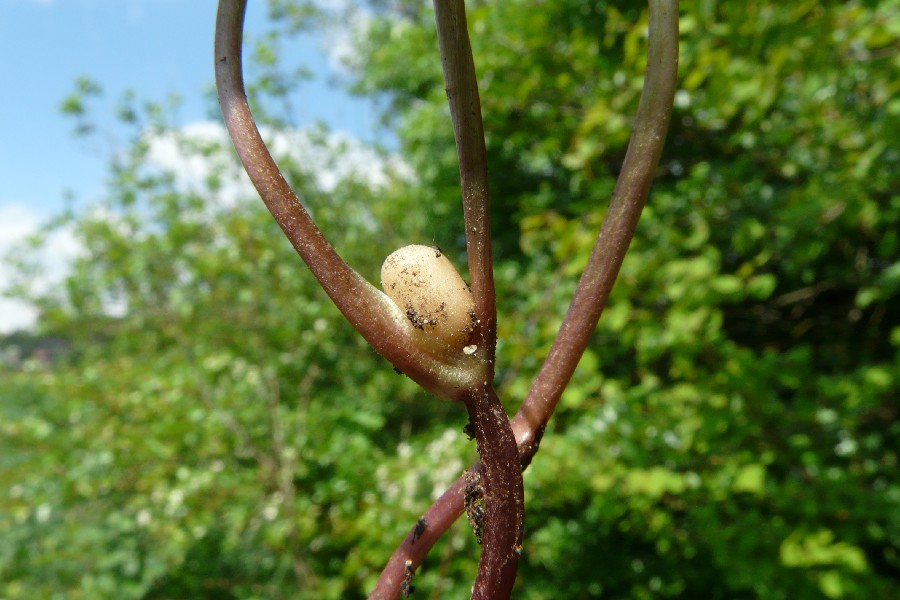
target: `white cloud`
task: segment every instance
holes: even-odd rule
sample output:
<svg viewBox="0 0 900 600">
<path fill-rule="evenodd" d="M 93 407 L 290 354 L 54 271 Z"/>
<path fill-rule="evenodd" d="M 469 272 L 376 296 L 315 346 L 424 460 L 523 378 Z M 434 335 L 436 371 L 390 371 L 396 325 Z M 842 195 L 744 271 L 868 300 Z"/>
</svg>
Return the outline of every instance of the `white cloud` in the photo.
<svg viewBox="0 0 900 600">
<path fill-rule="evenodd" d="M 225 127 L 217 122 L 206 121 L 189 124 L 176 132 L 172 130 L 148 139 L 148 164 L 172 175 L 179 189 L 192 192 L 207 192 L 205 181 L 214 173 L 220 174 L 222 185 L 217 200 L 230 206 L 242 198 L 256 198 L 256 194 L 242 168 L 233 161 L 230 144 Z M 314 174 L 316 186 L 326 193 L 333 190 L 340 181 L 352 177 L 357 178 L 376 188 L 386 186 L 391 172 L 407 179 L 413 179 L 412 169 L 395 155 L 383 156 L 370 147 L 344 132 L 323 132 L 312 130 L 279 130 L 275 132 L 262 131 L 272 154 L 277 158 L 291 158 Z"/>
<path fill-rule="evenodd" d="M 14 277 L 13 269 L 2 259 L 16 246 L 23 243 L 30 236 L 38 232 L 44 217 L 39 213 L 22 204 L 10 203 L 0 205 L 0 333 L 6 333 L 33 326 L 37 315 L 36 310 L 30 304 L 3 296 Z M 80 246 L 70 229 L 60 228 L 50 234 L 45 245 L 34 259 L 40 267 L 39 275 L 27 284 L 35 291 L 44 292 L 56 285 L 66 276 L 70 262 L 82 251 Z"/>
<path fill-rule="evenodd" d="M 0 242 L 12 243 L 23 240 L 30 235 L 35 232 L 39 224 L 39 219 L 36 213 L 35 213 L 23 205 L 14 203 L 11 203 L 0 206 Z"/>
<path fill-rule="evenodd" d="M 227 206 L 258 197 L 241 166 L 234 160 L 230 141 L 223 125 L 212 121 L 192 123 L 180 129 L 148 137 L 147 167 L 171 174 L 178 190 L 209 195 L 207 179 L 215 173 L 221 178 L 222 186 L 212 202 Z M 410 168 L 396 155 L 385 156 L 346 133 L 299 130 L 278 131 L 264 134 L 274 155 L 291 158 L 314 173 L 316 185 L 327 194 L 344 178 L 354 177 L 375 188 L 387 185 L 391 172 L 412 181 L 414 176 Z M 20 203 L 0 203 L 0 334 L 34 326 L 37 313 L 28 303 L 2 297 L 16 273 L 3 260 L 10 250 L 40 230 L 43 220 L 50 217 Z M 45 293 L 60 283 L 67 274 L 72 261 L 82 252 L 82 247 L 70 229 L 58 228 L 51 233 L 37 256 L 32 257 L 40 267 L 40 274 L 27 284 L 35 293 Z M 124 309 L 113 302 L 106 307 L 111 314 L 120 314 Z M 115 219 L 111 213 L 103 218 Z"/>
<path fill-rule="evenodd" d="M 223 125 L 212 121 L 205 121 L 187 125 L 179 130 L 172 130 L 150 136 L 147 140 L 148 148 L 147 164 L 151 167 L 172 175 L 178 188 L 182 191 L 208 194 L 207 180 L 215 173 L 221 174 L 222 186 L 216 200 L 231 206 L 239 199 L 253 193 L 251 185 L 242 171 L 238 170 L 231 156 L 227 133 Z"/>
<path fill-rule="evenodd" d="M 332 28 L 325 32 L 326 42 L 323 47 L 330 68 L 337 73 L 346 73 L 349 68 L 358 68 L 358 61 L 357 40 L 368 28 L 372 16 L 362 11 L 356 11 L 346 20 L 343 28 Z"/>
<path fill-rule="evenodd" d="M 371 13 L 367 7 L 353 0 L 315 0 L 314 4 L 331 16 L 331 24 L 320 31 L 321 39 L 321 48 L 328 61 L 329 68 L 337 74 L 346 74 L 347 70 L 355 67 L 357 53 L 355 49 L 355 41 L 367 28 L 372 17 Z"/>
<path fill-rule="evenodd" d="M 0 259 L 8 253 L 14 245 L 20 243 L 28 236 L 35 232 L 38 226 L 37 216 L 22 205 L 18 204 L 0 205 Z M 36 317 L 36 311 L 28 305 L 20 301 L 4 297 L 3 293 L 7 288 L 13 276 L 12 269 L 4 261 L 0 260 L 0 333 L 7 333 L 33 325 Z"/>
<path fill-rule="evenodd" d="M 303 130 L 277 132 L 273 135 L 266 135 L 272 155 L 289 157 L 304 165 L 314 174 L 317 187 L 325 192 L 331 192 L 343 179 L 356 178 L 375 188 L 381 188 L 389 183 L 389 173 L 393 172 L 407 179 L 413 179 L 412 169 L 396 155 L 382 156 L 369 146 L 343 132 L 328 132 L 322 140 L 319 133 Z"/>
</svg>

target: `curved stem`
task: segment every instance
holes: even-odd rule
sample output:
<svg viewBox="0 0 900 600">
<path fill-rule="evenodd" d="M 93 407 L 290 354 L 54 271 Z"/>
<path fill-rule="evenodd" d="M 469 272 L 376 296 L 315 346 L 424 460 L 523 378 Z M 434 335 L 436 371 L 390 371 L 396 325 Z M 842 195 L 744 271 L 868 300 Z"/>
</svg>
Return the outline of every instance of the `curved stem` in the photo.
<svg viewBox="0 0 900 600">
<path fill-rule="evenodd" d="M 487 162 L 481 108 L 473 57 L 467 27 L 464 0 L 434 0 L 436 24 L 444 77 L 458 154 L 469 268 L 478 326 L 475 331 L 476 357 L 482 361 L 485 378 L 480 388 L 473 388 L 464 398 L 476 439 L 483 469 L 477 482 L 470 482 L 470 493 L 479 496 L 479 507 L 469 509 L 479 513 L 473 520 L 480 520 L 480 502 L 484 502 L 483 524 L 482 553 L 472 598 L 493 600 L 508 598 L 514 585 L 520 551 L 524 512 L 524 495 L 518 451 L 508 418 L 492 386 L 496 344 L 496 298 L 493 278 Z"/>
<path fill-rule="evenodd" d="M 461 477 L 442 494 L 442 495 L 410 530 L 399 547 L 395 551 L 384 568 L 372 592 L 368 597 L 369 600 L 395 600 L 400 592 L 400 586 L 404 579 L 407 561 L 414 569 L 420 565 L 430 550 L 441 536 L 459 517 L 463 510 L 463 498 L 466 481 Z M 480 462 L 470 472 L 481 470 Z"/>
<path fill-rule="evenodd" d="M 225 122 L 237 152 L 251 180 L 271 213 L 289 240 L 333 302 L 349 321 L 376 350 L 406 374 L 429 391 L 443 398 L 456 400 L 484 368 L 474 358 L 463 355 L 454 358 L 427 356 L 413 339 L 413 327 L 392 302 L 348 265 L 325 238 L 284 178 L 261 137 L 249 107 L 244 89 L 241 54 L 243 23 L 247 0 L 219 0 L 215 38 L 215 72 L 220 104 Z"/>
<path fill-rule="evenodd" d="M 647 71 L 631 138 L 607 213 L 603 220 L 599 234 L 559 332 L 515 420 L 514 426 L 524 438 L 546 425 L 586 348 L 595 329 L 618 274 L 647 198 L 663 148 L 671 114 L 677 77 L 678 43 L 678 0 L 649 0 L 649 10 Z"/>
<path fill-rule="evenodd" d="M 496 342 L 496 302 L 493 272 L 487 163 L 481 107 L 473 58 L 467 27 L 464 0 L 434 0 L 437 31 L 444 76 L 458 154 L 469 268 L 476 315 L 479 321 L 475 333 L 476 355 L 484 361 L 493 380 Z"/>
<path fill-rule="evenodd" d="M 512 421 L 522 469 L 526 468 L 537 451 L 547 423 L 593 333 L 617 275 L 646 199 L 662 149 L 670 117 L 677 74 L 678 40 L 678 0 L 649 0 L 648 66 L 633 133 L 608 212 L 603 221 L 599 235 L 561 329 L 523 405 Z M 466 483 L 461 476 L 431 507 L 426 515 L 434 515 L 428 521 L 429 536 L 410 558 L 417 567 L 433 544 L 464 511 L 463 498 L 459 492 Z M 387 583 L 393 579 L 396 557 L 404 555 L 408 548 L 405 541 L 395 552 L 378 581 L 379 598 L 395 598 L 399 592 Z M 472 467 L 471 471 L 481 468 L 479 463 Z"/>
</svg>

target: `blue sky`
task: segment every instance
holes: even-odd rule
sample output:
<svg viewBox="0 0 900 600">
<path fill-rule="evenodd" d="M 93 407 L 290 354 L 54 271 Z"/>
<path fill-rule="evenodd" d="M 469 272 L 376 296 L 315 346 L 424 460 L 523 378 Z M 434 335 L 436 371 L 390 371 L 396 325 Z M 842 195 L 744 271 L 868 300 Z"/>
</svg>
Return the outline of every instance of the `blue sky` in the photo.
<svg viewBox="0 0 900 600">
<path fill-rule="evenodd" d="M 34 311 L 1 296 L 10 272 L 1 261 L 9 246 L 67 207 L 67 194 L 71 194 L 78 209 L 102 198 L 106 164 L 112 147 L 73 137 L 73 121 L 59 112 L 62 100 L 74 90 L 74 80 L 87 75 L 104 89 L 104 97 L 92 104 L 98 124 L 114 125 L 114 108 L 125 90 L 133 90 L 140 100 L 161 100 L 176 92 L 184 101 L 177 115 L 181 126 L 208 120 L 208 95 L 213 83 L 212 50 L 216 0 L 0 0 L 0 82 L 0 273 L 0 334 L 33 321 Z M 320 121 L 359 140 L 374 140 L 379 134 L 376 109 L 370 101 L 351 97 L 332 83 L 336 74 L 331 71 L 322 40 L 308 39 L 287 45 L 283 58 L 286 66 L 305 66 L 316 75 L 292 102 L 297 111 L 294 119 L 301 127 Z M 65 268 L 65 257 L 77 251 L 71 240 L 59 238 L 48 252 L 47 272 L 61 273 Z M 251 36 L 266 30 L 265 0 L 250 0 L 245 31 Z"/>
<path fill-rule="evenodd" d="M 59 113 L 60 102 L 73 90 L 75 77 L 86 75 L 101 85 L 105 97 L 95 105 L 98 119 L 112 123 L 110 113 L 124 90 L 133 89 L 139 98 L 161 100 L 174 91 L 184 99 L 178 118 L 184 123 L 206 119 L 208 106 L 203 94 L 213 84 L 212 41 L 216 6 L 215 0 L 0 0 L 0 55 L 8 58 L 0 68 L 4 91 L 0 113 L 0 209 L 11 204 L 23 205 L 41 213 L 52 213 L 64 207 L 64 191 L 74 191 L 79 204 L 100 196 L 106 159 L 101 148 L 72 136 L 73 122 Z M 374 138 L 377 118 L 371 103 L 348 96 L 329 82 L 328 62 L 315 39 L 291 45 L 287 64 L 305 64 L 317 75 L 295 102 L 299 124 L 323 121 L 360 139 Z M 251 0 L 247 18 L 247 33 L 261 32 L 265 26 L 265 1 Z"/>
</svg>

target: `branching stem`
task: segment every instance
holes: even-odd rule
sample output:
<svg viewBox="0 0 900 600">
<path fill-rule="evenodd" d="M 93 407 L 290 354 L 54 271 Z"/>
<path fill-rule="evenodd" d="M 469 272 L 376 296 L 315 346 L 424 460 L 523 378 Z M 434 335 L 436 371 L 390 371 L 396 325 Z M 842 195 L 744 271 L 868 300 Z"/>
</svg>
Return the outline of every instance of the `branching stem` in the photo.
<svg viewBox="0 0 900 600">
<path fill-rule="evenodd" d="M 538 449 L 545 427 L 589 342 L 619 271 L 647 197 L 662 150 L 670 118 L 677 76 L 678 44 L 678 0 L 649 0 L 648 66 L 634 128 L 620 175 L 595 245 L 559 333 L 522 407 L 512 421 L 522 469 L 527 466 Z M 433 544 L 463 512 L 463 499 L 460 491 L 466 483 L 461 476 L 429 509 L 428 542 Z M 376 589 L 382 590 L 377 598 L 392 598 L 389 581 L 396 577 L 394 565 L 398 556 L 404 556 L 408 549 L 405 541 L 396 551 L 382 573 Z M 424 545 L 416 547 L 414 563 L 417 567 L 428 550 Z M 478 470 L 482 465 L 476 464 L 469 471 Z"/>
<path fill-rule="evenodd" d="M 248 104 L 243 81 L 241 49 L 246 0 L 220 0 L 217 15 L 215 42 L 215 72 L 220 104 L 225 122 L 239 157 L 259 194 L 288 239 L 331 299 L 348 320 L 376 350 L 412 379 L 440 398 L 458 400 L 462 391 L 480 379 L 483 367 L 476 358 L 460 354 L 454 357 L 428 356 L 416 343 L 412 326 L 387 297 L 363 278 L 344 261 L 322 234 L 282 174 L 263 141 Z"/>
<path fill-rule="evenodd" d="M 480 100 L 471 45 L 468 32 L 464 0 L 434 0 L 437 33 L 448 100 L 458 155 L 471 285 L 478 322 L 475 332 L 476 357 L 483 363 L 484 379 L 480 386 L 471 388 L 464 398 L 483 467 L 481 476 L 484 510 L 482 553 L 472 598 L 488 600 L 501 600 L 509 597 L 516 577 L 524 516 L 524 495 L 518 452 L 509 420 L 493 388 L 496 336 L 496 301 L 493 275 L 487 161 Z"/>
<path fill-rule="evenodd" d="M 517 448 L 510 423 L 492 387 L 496 334 L 496 312 L 493 280 L 485 150 L 478 95 L 462 0 L 450 0 L 442 6 L 438 29 L 445 60 L 448 92 L 458 144 L 471 278 L 478 325 L 476 329 L 476 352 L 457 356 L 428 356 L 411 336 L 412 327 L 391 301 L 344 262 L 322 234 L 281 173 L 261 137 L 249 107 L 243 82 L 241 47 L 246 0 L 221 0 L 218 8 L 215 44 L 216 80 L 224 119 L 238 154 L 250 178 L 272 215 L 333 302 L 363 337 L 391 362 L 428 390 L 442 397 L 464 402 L 477 438 L 483 469 L 483 493 L 485 504 L 483 550 L 473 597 L 484 599 L 507 599 L 514 583 L 521 541 L 524 506 L 522 481 Z"/>
</svg>

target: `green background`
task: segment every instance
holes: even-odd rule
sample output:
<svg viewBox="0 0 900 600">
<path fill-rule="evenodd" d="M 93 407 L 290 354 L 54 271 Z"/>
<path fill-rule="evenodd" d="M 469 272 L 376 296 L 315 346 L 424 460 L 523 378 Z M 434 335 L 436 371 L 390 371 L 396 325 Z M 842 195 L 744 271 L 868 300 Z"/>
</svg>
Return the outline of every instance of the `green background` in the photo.
<svg viewBox="0 0 900 600">
<path fill-rule="evenodd" d="M 898 476 L 900 347 L 900 5 L 896 2 L 724 2 L 682 1 L 679 85 L 667 144 L 649 201 L 607 309 L 526 477 L 526 534 L 515 598 L 707 598 L 738 599 L 896 598 L 900 587 L 900 480 Z M 38 330 L 5 337 L 0 375 L 0 599 L 364 598 L 391 552 L 421 513 L 475 456 L 461 407 L 429 398 L 372 352 L 342 320 L 257 200 L 227 201 L 227 183 L 240 172 L 227 143 L 199 143 L 180 133 L 167 103 L 125 97 L 118 110 L 129 141 L 110 154 L 107 189 L 95 208 L 61 216 L 51 227 L 72 227 L 85 250 L 63 285 L 39 293 L 29 287 L 38 237 L 10 258 L 20 273 L 16 293 L 41 307 Z M 559 326 L 605 210 L 628 140 L 646 62 L 646 8 L 641 2 L 513 1 L 469 3 L 469 21 L 481 90 L 491 176 L 500 321 L 497 385 L 510 415 L 517 409 Z M 456 160 L 431 11 L 424 2 L 380 1 L 352 56 L 350 84 L 357 93 L 377 97 L 413 179 L 399 172 L 378 186 L 351 174 L 324 191 L 299 161 L 280 156 L 286 174 L 345 259 L 376 284 L 381 258 L 406 243 L 437 243 L 460 265 L 464 264 Z M 321 24 L 319 12 L 302 1 L 270 1 L 274 33 L 252 47 L 251 98 L 271 133 L 291 129 L 288 95 L 303 98 L 295 65 L 282 64 L 277 44 Z M 467 597 L 480 550 L 462 520 L 439 543 L 416 575 L 417 598 Z M 184 151 L 216 165 L 201 187 L 186 192 L 171 173 L 147 168 L 148 134 L 180 136 Z M 79 126 L 86 125 L 98 88 L 85 79 L 63 105 Z M 337 166 L 348 158 L 320 132 L 319 152 Z"/>
</svg>

